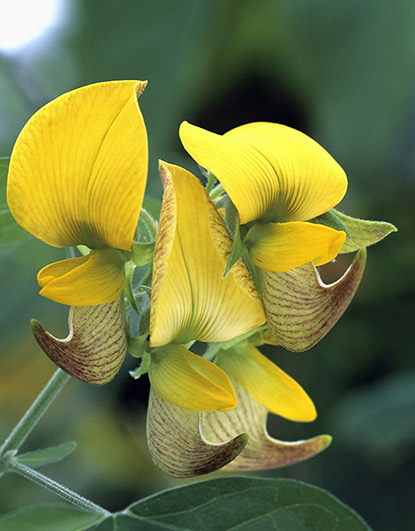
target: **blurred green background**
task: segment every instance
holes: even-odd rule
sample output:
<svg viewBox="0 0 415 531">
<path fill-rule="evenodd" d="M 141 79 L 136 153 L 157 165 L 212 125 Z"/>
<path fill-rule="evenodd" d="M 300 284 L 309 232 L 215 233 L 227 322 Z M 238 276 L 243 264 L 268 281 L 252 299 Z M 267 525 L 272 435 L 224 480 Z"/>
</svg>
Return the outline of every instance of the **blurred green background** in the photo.
<svg viewBox="0 0 415 531">
<path fill-rule="evenodd" d="M 413 529 L 415 525 L 415 373 L 414 340 L 415 248 L 414 231 L 415 107 L 415 3 L 411 0 L 174 0 L 60 0 L 63 16 L 59 26 L 41 41 L 11 53 L 0 52 L 0 156 L 8 156 L 21 127 L 40 106 L 64 92 L 92 82 L 117 79 L 148 79 L 149 85 L 139 100 L 149 132 L 150 152 L 149 196 L 162 197 L 157 170 L 158 157 L 197 172 L 195 164 L 186 156 L 177 136 L 182 119 L 220 133 L 240 124 L 258 120 L 280 122 L 301 129 L 320 142 L 346 170 L 350 188 L 339 209 L 358 217 L 391 221 L 400 231 L 369 250 L 368 265 L 360 290 L 343 318 L 324 340 L 309 352 L 295 355 L 276 347 L 267 351 L 272 359 L 302 383 L 314 400 L 320 415 L 315 423 L 302 425 L 272 418 L 268 426 L 273 435 L 287 441 L 329 432 L 335 438 L 330 448 L 318 457 L 294 467 L 266 472 L 261 475 L 296 478 L 326 488 L 361 514 L 375 530 Z M 114 511 L 141 497 L 182 482 L 166 477 L 151 462 L 145 442 L 145 415 L 148 387 L 146 377 L 134 382 L 127 373 L 135 364 L 131 357 L 111 384 L 97 389 L 72 380 L 25 445 L 25 450 L 72 440 L 78 443 L 77 451 L 61 463 L 45 467 L 44 473 Z M 39 297 L 35 274 L 43 265 L 64 257 L 63 252 L 29 238 L 24 244 L 0 249 L 2 303 L 0 309 L 0 434 L 5 437 L 55 369 L 31 337 L 29 321 L 33 316 L 57 336 L 66 337 L 67 308 Z M 53 495 L 12 474 L 0 479 L 0 514 L 34 502 L 58 501 Z M 343 271 L 346 265 L 340 260 L 323 274 L 329 280 Z M 3 6 L 0 10 L 3 26 L 9 22 Z"/>
</svg>

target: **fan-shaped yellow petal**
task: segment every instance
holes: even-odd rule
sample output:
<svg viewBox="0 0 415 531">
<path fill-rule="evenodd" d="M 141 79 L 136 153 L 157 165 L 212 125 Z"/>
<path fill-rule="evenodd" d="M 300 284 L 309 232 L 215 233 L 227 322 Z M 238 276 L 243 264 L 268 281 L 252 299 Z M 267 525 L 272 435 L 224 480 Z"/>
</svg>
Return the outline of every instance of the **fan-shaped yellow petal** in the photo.
<svg viewBox="0 0 415 531">
<path fill-rule="evenodd" d="M 316 419 L 316 412 L 313 402 L 298 383 L 259 352 L 257 348 L 246 340 L 226 350 L 221 350 L 217 357 L 217 362 L 220 367 L 259 402 L 265 406 L 269 411 L 294 421 L 307 422 Z"/>
<path fill-rule="evenodd" d="M 236 396 L 232 385 L 227 375 L 216 365 L 202 357 L 192 353 L 181 345 L 170 345 L 153 350 L 149 373 L 149 378 L 155 392 L 163 399 L 181 408 L 196 411 L 228 411 L 236 406 Z"/>
<path fill-rule="evenodd" d="M 235 128 L 224 135 L 215 134 L 184 122 L 180 129 L 180 137 L 185 148 L 194 159 L 218 178 L 238 210 L 242 224 L 258 219 L 266 221 L 286 221 L 309 220 L 331 209 L 342 199 L 347 187 L 347 178 L 341 167 L 319 144 L 303 133 L 284 125 L 262 122 L 252 123 Z"/>
<path fill-rule="evenodd" d="M 21 226 L 36 237 L 53 246 L 67 246 L 85 244 L 92 248 L 104 248 L 108 246 L 126 250 L 130 249 L 143 198 L 147 172 L 147 140 L 145 126 L 136 98 L 145 87 L 145 82 L 127 81 L 116 81 L 90 85 L 64 94 L 39 110 L 28 122 L 17 139 L 11 158 L 8 182 L 8 201 L 12 214 Z"/>
<path fill-rule="evenodd" d="M 335 258 L 339 252 L 345 240 L 346 234 L 342 231 L 338 231 L 322 225 L 305 222 L 289 222 L 287 223 L 256 223 L 249 231 L 245 240 L 255 265 L 265 271 L 284 272 L 303 265 L 308 262 L 313 261 L 315 265 L 321 265 L 327 263 Z"/>
<path fill-rule="evenodd" d="M 150 346 L 162 346 L 173 342 L 185 344 L 192 340 L 211 341 L 224 341 L 238 336 L 262 324 L 265 319 L 260 299 L 242 261 L 223 279 L 226 264 L 226 247 L 230 250 L 232 243 L 220 217 L 202 185 L 193 175 L 180 167 L 161 163 L 160 170 L 165 189 L 154 258 L 150 329 Z"/>
<path fill-rule="evenodd" d="M 192 125 L 187 122 L 183 122 L 180 127 L 180 136 L 183 146 L 194 159 L 202 166 L 207 169 L 218 178 L 238 210 L 240 218 L 242 224 L 263 217 L 273 204 L 277 201 L 279 192 L 279 185 L 273 169 L 263 156 L 252 147 Z"/>
<path fill-rule="evenodd" d="M 89 255 L 65 260 L 51 264 L 43 268 L 38 274 L 38 283 L 42 288 L 40 294 L 56 302 L 72 306 L 93 306 L 115 301 L 120 295 L 124 287 L 125 281 L 124 265 L 125 261 L 120 251 L 108 248 L 103 250 L 93 250 Z"/>
</svg>

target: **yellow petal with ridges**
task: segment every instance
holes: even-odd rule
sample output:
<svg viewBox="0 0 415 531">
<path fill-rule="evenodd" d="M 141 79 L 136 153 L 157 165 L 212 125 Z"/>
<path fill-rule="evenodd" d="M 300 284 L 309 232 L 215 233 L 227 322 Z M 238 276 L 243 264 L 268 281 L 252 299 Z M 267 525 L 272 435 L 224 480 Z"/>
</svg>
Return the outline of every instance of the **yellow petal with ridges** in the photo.
<svg viewBox="0 0 415 531">
<path fill-rule="evenodd" d="M 182 143 L 187 152 L 203 167 L 207 169 L 218 178 L 238 210 L 242 224 L 262 217 L 277 200 L 279 192 L 279 185 L 272 168 L 262 155 L 250 146 L 235 142 L 221 135 L 216 134 L 183 121 L 179 132 Z"/>
<path fill-rule="evenodd" d="M 266 271 L 279 272 L 284 272 L 313 261 L 315 265 L 322 265 L 331 261 L 337 256 L 346 238 L 345 232 L 336 230 L 322 225 L 305 222 L 290 222 L 286 223 L 256 223 L 249 231 L 244 241 L 256 266 Z"/>
<path fill-rule="evenodd" d="M 93 306 L 113 302 L 120 296 L 125 284 L 124 258 L 120 251 L 108 248 L 103 250 L 93 250 L 89 255 L 53 263 L 43 268 L 38 274 L 38 283 L 42 288 L 40 294 L 56 302 L 72 306 Z"/>
<path fill-rule="evenodd" d="M 342 168 L 319 144 L 303 133 L 292 128 L 279 124 L 259 122 L 244 125 L 236 128 L 222 135 L 218 135 L 184 122 L 180 129 L 180 137 L 185 148 L 194 159 L 218 178 L 238 210 L 242 224 L 258 219 L 269 221 L 287 221 L 308 220 L 329 210 L 337 204 L 345 194 L 347 186 L 347 178 Z"/>
<path fill-rule="evenodd" d="M 226 247 L 230 250 L 232 243 L 220 217 L 202 185 L 192 174 L 177 166 L 161 163 L 160 170 L 165 190 L 154 257 L 150 328 L 150 344 L 154 347 L 175 343 L 186 344 L 192 340 L 208 341 L 225 341 L 238 336 L 262 324 L 265 320 L 262 304 L 242 262 L 224 279 Z"/>
<path fill-rule="evenodd" d="M 149 371 L 149 378 L 155 392 L 163 399 L 181 408 L 194 411 L 228 411 L 236 406 L 236 396 L 232 385 L 227 375 L 216 365 L 202 357 L 192 353 L 181 345 L 170 345 L 153 350 L 151 357 L 151 363 Z"/>
<path fill-rule="evenodd" d="M 343 169 L 326 150 L 310 137 L 299 131 L 285 125 L 265 122 L 255 122 L 238 127 L 225 134 L 225 138 L 253 148 L 259 152 L 272 166 L 279 184 L 279 195 L 267 217 L 271 221 L 305 221 L 327 212 L 341 201 L 347 189 L 347 178 Z"/>
<path fill-rule="evenodd" d="M 262 355 L 256 347 L 246 340 L 226 350 L 221 350 L 217 357 L 217 364 L 255 399 L 262 404 L 271 412 L 294 421 L 305 422 L 313 421 L 316 417 L 316 412 L 313 402 L 299 384 L 273 363 L 269 359 Z"/>
<path fill-rule="evenodd" d="M 130 249 L 143 198 L 147 172 L 147 139 L 145 125 L 136 99 L 146 85 L 142 81 L 116 81 L 90 85 L 62 95 L 39 110 L 28 122 L 18 137 L 11 157 L 8 181 L 8 202 L 14 218 L 26 230 L 44 242 L 57 247 L 84 244 L 92 248 L 104 248 L 108 246 L 126 250 Z"/>
</svg>

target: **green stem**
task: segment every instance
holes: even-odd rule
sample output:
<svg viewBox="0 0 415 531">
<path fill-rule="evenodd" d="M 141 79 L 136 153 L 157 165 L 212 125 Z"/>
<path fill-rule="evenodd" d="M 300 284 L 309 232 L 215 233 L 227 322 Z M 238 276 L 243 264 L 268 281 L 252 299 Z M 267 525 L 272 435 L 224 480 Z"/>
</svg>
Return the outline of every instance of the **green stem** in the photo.
<svg viewBox="0 0 415 531">
<path fill-rule="evenodd" d="M 11 458 L 7 461 L 7 468 L 32 481 L 41 486 L 46 488 L 82 510 L 102 514 L 106 516 L 111 516 L 111 513 L 98 505 L 71 490 L 48 477 L 29 467 Z"/>
<path fill-rule="evenodd" d="M 4 456 L 5 453 L 11 450 L 17 450 L 25 440 L 31 431 L 38 422 L 49 407 L 53 402 L 70 378 L 71 377 L 59 368 L 54 374 L 45 387 L 4 442 L 0 449 L 0 457 Z"/>
</svg>

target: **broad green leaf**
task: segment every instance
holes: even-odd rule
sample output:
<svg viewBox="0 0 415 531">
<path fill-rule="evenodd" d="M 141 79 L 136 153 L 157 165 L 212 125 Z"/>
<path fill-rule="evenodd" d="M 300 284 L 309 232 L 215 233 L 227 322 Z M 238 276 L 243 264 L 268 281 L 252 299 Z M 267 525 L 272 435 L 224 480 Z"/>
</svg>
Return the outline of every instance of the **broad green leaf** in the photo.
<svg viewBox="0 0 415 531">
<path fill-rule="evenodd" d="M 258 529 L 271 529 L 295 531 L 319 531 L 326 530 L 347 531 L 367 531 L 369 528 L 359 516 L 336 498 L 322 489 L 295 480 L 259 478 L 241 478 L 215 479 L 169 490 L 143 500 L 128 507 L 123 514 L 144 518 L 153 523 L 165 524 L 167 529 L 183 529 L 203 531 L 223 531 L 235 528 L 239 530 L 250 531 Z M 115 529 L 120 531 L 133 528 L 120 526 Z"/>
<path fill-rule="evenodd" d="M 346 238 L 340 253 L 347 253 L 357 251 L 358 249 L 372 245 L 378 242 L 393 232 L 397 232 L 397 228 L 392 224 L 385 222 L 364 220 L 348 216 L 338 211 L 334 211 L 336 217 L 346 226 L 349 238 Z"/>
<path fill-rule="evenodd" d="M 102 514 L 86 512 L 69 506 L 57 505 L 39 505 L 37 506 L 28 506 L 12 513 L 0 516 L 0 531 L 20 531 L 24 530 L 37 531 L 80 531 L 90 529 L 93 525 L 98 523 L 105 518 Z"/>
<path fill-rule="evenodd" d="M 0 246 L 9 244 L 25 240 L 32 237 L 18 225 L 11 214 L 8 207 L 6 197 L 7 181 L 7 177 L 9 162 L 10 158 L 0 158 Z"/>
<path fill-rule="evenodd" d="M 37 450 L 19 455 L 15 459 L 19 462 L 29 467 L 36 468 L 45 465 L 55 463 L 60 461 L 71 453 L 76 449 L 76 443 L 71 441 L 71 442 L 64 443 L 59 445 Z"/>
</svg>

